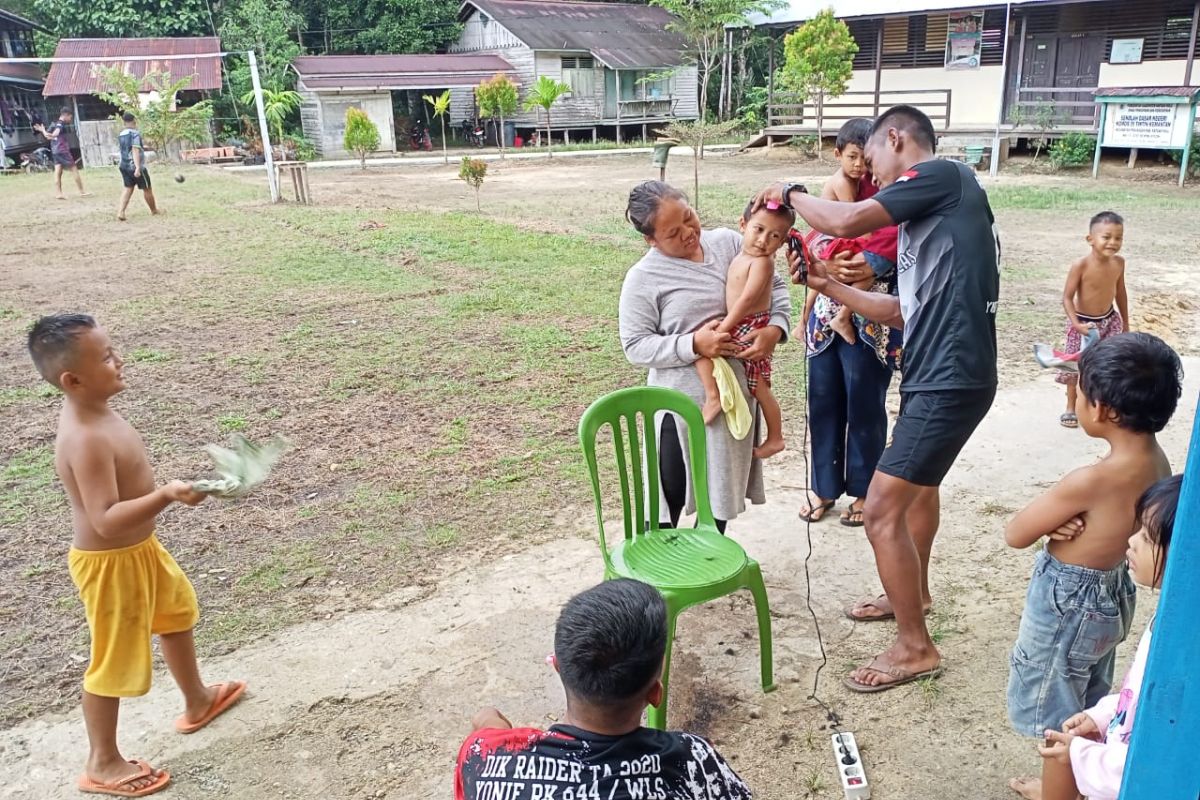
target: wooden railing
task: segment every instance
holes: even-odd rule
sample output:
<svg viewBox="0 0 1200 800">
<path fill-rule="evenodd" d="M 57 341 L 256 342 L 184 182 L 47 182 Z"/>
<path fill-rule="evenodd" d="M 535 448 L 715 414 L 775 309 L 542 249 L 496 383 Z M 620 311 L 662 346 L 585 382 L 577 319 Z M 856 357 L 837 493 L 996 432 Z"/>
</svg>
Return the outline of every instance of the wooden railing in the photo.
<svg viewBox="0 0 1200 800">
<path fill-rule="evenodd" d="M 936 128 L 948 129 L 950 120 L 952 91 L 948 89 L 913 89 L 909 90 L 861 91 L 849 91 L 837 98 L 825 100 L 819 114 L 816 100 L 800 101 L 798 96 L 784 93 L 775 93 L 768 107 L 768 126 L 817 126 L 818 120 L 823 131 L 832 131 L 846 121 L 856 118 L 876 118 L 881 111 L 898 104 L 910 104 L 920 109 L 928 115 Z"/>
<path fill-rule="evenodd" d="M 1017 94 L 1017 100 L 1009 110 L 1007 117 L 1009 123 L 1019 130 L 1041 129 L 1050 130 L 1065 126 L 1082 127 L 1096 132 L 1099 124 L 1099 105 L 1095 102 L 1094 93 L 1097 87 L 1020 87 Z"/>
<path fill-rule="evenodd" d="M 673 117 L 679 101 L 678 97 L 671 95 L 657 97 L 627 100 L 618 100 L 615 121 L 628 120 L 638 120 L 651 117 Z M 605 117 L 610 120 L 614 117 Z"/>
</svg>

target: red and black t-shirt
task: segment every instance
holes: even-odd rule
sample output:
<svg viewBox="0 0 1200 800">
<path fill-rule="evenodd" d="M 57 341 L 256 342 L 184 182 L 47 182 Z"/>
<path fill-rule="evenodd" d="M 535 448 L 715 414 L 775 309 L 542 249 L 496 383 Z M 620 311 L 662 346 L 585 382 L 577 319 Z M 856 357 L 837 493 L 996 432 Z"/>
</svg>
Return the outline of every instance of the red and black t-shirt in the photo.
<svg viewBox="0 0 1200 800">
<path fill-rule="evenodd" d="M 554 725 L 547 731 L 530 728 L 477 730 L 468 737 L 460 750 L 455 781 L 455 800 L 751 800 L 750 789 L 706 740 L 691 734 L 641 728 L 622 736 L 604 736 L 565 725 Z"/>
</svg>

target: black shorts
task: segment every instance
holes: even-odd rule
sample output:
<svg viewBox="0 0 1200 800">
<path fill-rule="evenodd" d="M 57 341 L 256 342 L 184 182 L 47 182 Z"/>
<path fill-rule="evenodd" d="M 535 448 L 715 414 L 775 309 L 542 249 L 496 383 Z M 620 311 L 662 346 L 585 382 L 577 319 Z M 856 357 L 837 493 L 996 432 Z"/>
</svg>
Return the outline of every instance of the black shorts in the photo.
<svg viewBox="0 0 1200 800">
<path fill-rule="evenodd" d="M 144 190 L 151 188 L 151 179 L 147 168 L 142 167 L 140 175 L 135 177 L 133 170 L 120 169 L 125 188 L 131 188 L 135 187 Z"/>
<path fill-rule="evenodd" d="M 75 167 L 76 163 L 74 157 L 69 154 L 62 154 L 56 152 L 52 153 L 53 164 L 69 169 Z"/>
<path fill-rule="evenodd" d="M 935 487 L 940 485 L 964 446 L 992 405 L 996 391 L 994 387 L 981 389 L 901 392 L 900 414 L 892 432 L 892 436 L 877 465 L 878 471 L 920 486 Z"/>
</svg>

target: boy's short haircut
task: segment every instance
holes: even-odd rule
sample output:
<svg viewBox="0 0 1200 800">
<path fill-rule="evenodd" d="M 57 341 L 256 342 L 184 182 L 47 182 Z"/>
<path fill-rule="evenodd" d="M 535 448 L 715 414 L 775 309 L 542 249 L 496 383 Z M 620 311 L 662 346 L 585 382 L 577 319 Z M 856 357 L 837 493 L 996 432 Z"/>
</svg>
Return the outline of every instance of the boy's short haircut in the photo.
<svg viewBox="0 0 1200 800">
<path fill-rule="evenodd" d="M 794 224 L 796 216 L 793 210 L 781 205 L 777 208 L 773 209 L 769 209 L 764 205 L 758 211 L 779 215 L 787 218 L 790 226 Z M 754 199 L 752 198 L 745 207 L 742 216 L 743 221 L 748 222 L 753 215 Z"/>
<path fill-rule="evenodd" d="M 930 118 L 923 112 L 914 106 L 901 104 L 889 109 L 876 119 L 871 128 L 868 138 L 873 137 L 880 132 L 892 127 L 902 130 L 932 152 L 936 152 L 937 137 Z"/>
<path fill-rule="evenodd" d="M 60 115 L 73 115 L 73 110 L 69 107 L 63 105 L 60 109 Z"/>
<path fill-rule="evenodd" d="M 556 625 L 554 650 L 564 688 L 569 694 L 599 705 L 618 705 L 637 699 L 661 673 L 666 645 L 667 627 L 666 605 L 658 591 L 645 583 L 628 579 L 619 579 L 602 583 L 571 598 L 563 608 Z"/>
<path fill-rule="evenodd" d="M 1158 545 L 1164 554 L 1169 550 L 1176 519 L 1183 478 L 1183 473 L 1158 480 L 1140 497 L 1136 505 L 1136 519 L 1139 526 L 1145 528 L 1151 543 Z M 1154 565 L 1154 574 L 1156 581 L 1162 579 L 1166 561 L 1157 561 L 1157 553 Z"/>
<path fill-rule="evenodd" d="M 136 121 L 136 116 L 131 112 L 126 111 L 122 116 L 122 120 L 126 123 L 130 123 Z"/>
<path fill-rule="evenodd" d="M 94 318 L 85 314 L 69 313 L 41 317 L 29 330 L 27 343 L 29 352 L 36 367 L 43 378 L 50 383 L 60 388 L 59 377 L 71 365 L 75 350 L 76 341 L 80 334 L 97 326 Z"/>
<path fill-rule="evenodd" d="M 1089 224 L 1089 231 L 1099 224 L 1107 224 L 1124 225 L 1124 220 L 1120 215 L 1112 211 L 1103 211 L 1092 217 Z"/>
<path fill-rule="evenodd" d="M 1155 434 L 1162 430 L 1175 412 L 1182 390 L 1182 367 L 1178 355 L 1159 338 L 1149 334 L 1137 332 L 1120 334 L 1101 341 L 1083 350 L 1079 360 L 1079 388 L 1091 405 L 1103 404 L 1115 411 L 1117 424 L 1124 429 L 1145 434 Z"/>
<path fill-rule="evenodd" d="M 870 135 L 872 127 L 872 121 L 865 118 L 856 118 L 848 121 L 842 125 L 838 132 L 835 144 L 835 149 L 842 152 L 848 145 L 856 145 L 861 148 L 865 148 L 867 140 Z"/>
</svg>

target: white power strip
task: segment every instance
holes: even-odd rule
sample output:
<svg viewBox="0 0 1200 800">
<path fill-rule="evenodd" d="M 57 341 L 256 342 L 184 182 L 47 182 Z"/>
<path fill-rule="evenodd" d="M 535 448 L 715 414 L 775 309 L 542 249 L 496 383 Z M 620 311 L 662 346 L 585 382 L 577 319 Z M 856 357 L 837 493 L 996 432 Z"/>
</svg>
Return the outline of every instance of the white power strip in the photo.
<svg viewBox="0 0 1200 800">
<path fill-rule="evenodd" d="M 837 768 L 846 800 L 870 800 L 870 787 L 867 780 L 863 763 L 853 734 L 848 732 L 833 734 L 831 738 Z"/>
</svg>

